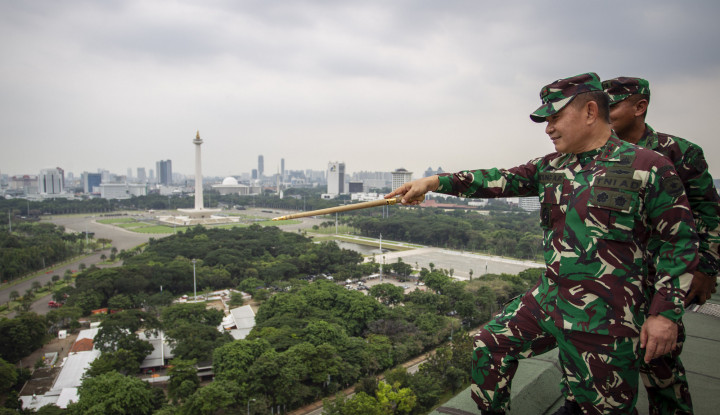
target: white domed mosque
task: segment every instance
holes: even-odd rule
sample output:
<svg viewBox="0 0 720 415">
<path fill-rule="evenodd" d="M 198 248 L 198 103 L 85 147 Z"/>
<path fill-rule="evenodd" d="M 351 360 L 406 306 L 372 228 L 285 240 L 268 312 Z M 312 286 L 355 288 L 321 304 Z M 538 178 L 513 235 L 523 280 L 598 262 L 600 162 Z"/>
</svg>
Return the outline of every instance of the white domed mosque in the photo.
<svg viewBox="0 0 720 415">
<path fill-rule="evenodd" d="M 201 146 L 203 143 L 198 131 L 193 142 L 195 149 L 195 204 L 193 209 L 177 209 L 178 215 L 174 216 L 157 217 L 162 222 L 175 225 L 181 225 L 216 224 L 223 223 L 238 222 L 239 218 L 224 216 L 216 216 L 222 209 L 206 209 L 203 205 L 203 184 L 201 162 Z M 238 182 L 233 178 L 236 184 Z"/>
<path fill-rule="evenodd" d="M 213 189 L 218 191 L 220 195 L 238 194 L 239 195 L 251 195 L 260 193 L 260 187 L 253 187 L 239 183 L 236 178 L 231 176 L 224 179 L 221 184 L 212 185 Z"/>
</svg>

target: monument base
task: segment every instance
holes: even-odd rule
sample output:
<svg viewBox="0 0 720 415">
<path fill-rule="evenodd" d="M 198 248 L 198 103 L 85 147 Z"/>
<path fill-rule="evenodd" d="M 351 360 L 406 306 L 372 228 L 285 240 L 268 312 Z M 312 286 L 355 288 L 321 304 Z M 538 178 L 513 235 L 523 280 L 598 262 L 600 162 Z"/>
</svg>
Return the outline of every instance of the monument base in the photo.
<svg viewBox="0 0 720 415">
<path fill-rule="evenodd" d="M 199 225 L 209 225 L 216 224 L 235 223 L 239 222 L 240 218 L 227 216 L 220 216 L 215 215 L 223 210 L 220 209 L 178 209 L 178 215 L 172 216 L 159 216 L 157 219 L 161 222 L 166 224 L 186 226 Z"/>
</svg>

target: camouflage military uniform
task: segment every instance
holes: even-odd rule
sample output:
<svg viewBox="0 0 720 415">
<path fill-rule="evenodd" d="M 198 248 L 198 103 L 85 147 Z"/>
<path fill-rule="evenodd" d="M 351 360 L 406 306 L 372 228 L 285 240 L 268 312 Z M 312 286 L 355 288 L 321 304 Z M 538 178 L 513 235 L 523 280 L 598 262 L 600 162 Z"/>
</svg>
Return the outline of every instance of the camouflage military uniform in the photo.
<svg viewBox="0 0 720 415">
<path fill-rule="evenodd" d="M 539 195 L 541 204 L 541 224 L 544 229 L 545 274 L 531 291 L 511 304 L 476 336 L 472 373 L 473 378 L 472 395 L 482 410 L 502 410 L 507 406 L 510 395 L 510 384 L 519 360 L 558 347 L 560 360 L 572 394 L 586 413 L 634 413 L 638 375 L 638 335 L 646 316 L 645 310 L 677 321 L 683 313 L 682 302 L 697 260 L 697 240 L 682 184 L 668 161 L 654 152 L 623 142 L 613 135 L 601 148 L 578 154 L 553 153 L 508 170 L 500 169 L 479 170 L 440 175 L 438 192 L 460 196 L 485 198 Z M 646 248 L 652 237 L 658 240 L 656 291 L 660 294 L 648 305 L 643 289 L 651 259 Z M 560 109 L 570 101 L 562 96 L 568 91 L 545 87 L 541 95 L 546 105 L 561 101 Z M 533 121 L 545 119 L 537 110 Z"/>
<path fill-rule="evenodd" d="M 700 241 L 698 270 L 710 276 L 717 276 L 720 265 L 720 198 L 714 185 L 702 149 L 697 145 L 682 138 L 656 132 L 646 123 L 644 136 L 636 143 L 642 147 L 654 150 L 670 159 L 683 183 L 693 215 Z M 684 325 L 679 320 L 677 347 L 672 353 L 652 360 L 649 365 L 641 361 L 640 374 L 648 393 L 650 411 L 650 415 L 669 414 L 693 414 L 691 397 L 685 371 L 680 358 L 685 337 Z M 638 78 L 621 77 L 603 82 L 603 87 L 610 97 L 611 105 L 618 103 L 635 94 L 641 94 L 649 99 L 650 93 L 648 81 Z M 655 295 L 654 286 L 647 283 L 646 294 L 650 300 Z"/>
</svg>

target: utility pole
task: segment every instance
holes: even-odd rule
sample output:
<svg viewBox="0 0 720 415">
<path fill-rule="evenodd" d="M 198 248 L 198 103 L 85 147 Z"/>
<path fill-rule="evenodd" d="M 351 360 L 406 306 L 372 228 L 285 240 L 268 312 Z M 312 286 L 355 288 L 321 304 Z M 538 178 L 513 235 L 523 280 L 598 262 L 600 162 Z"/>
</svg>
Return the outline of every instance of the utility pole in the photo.
<svg viewBox="0 0 720 415">
<path fill-rule="evenodd" d="M 197 302 L 196 285 L 196 259 L 194 259 L 192 260 L 193 266 L 193 276 L 194 294 L 195 302 Z"/>
</svg>

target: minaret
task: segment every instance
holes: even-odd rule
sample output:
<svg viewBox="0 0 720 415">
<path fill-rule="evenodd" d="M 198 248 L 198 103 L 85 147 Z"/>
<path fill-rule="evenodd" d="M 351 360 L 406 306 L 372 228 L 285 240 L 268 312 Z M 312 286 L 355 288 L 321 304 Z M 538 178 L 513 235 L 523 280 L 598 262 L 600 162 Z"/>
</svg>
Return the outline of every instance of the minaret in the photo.
<svg viewBox="0 0 720 415">
<path fill-rule="evenodd" d="M 192 143 L 196 145 L 195 150 L 195 203 L 194 208 L 197 210 L 203 210 L 203 185 L 201 163 L 201 145 L 203 144 L 203 140 L 200 137 L 198 129 L 196 137 Z"/>
</svg>

